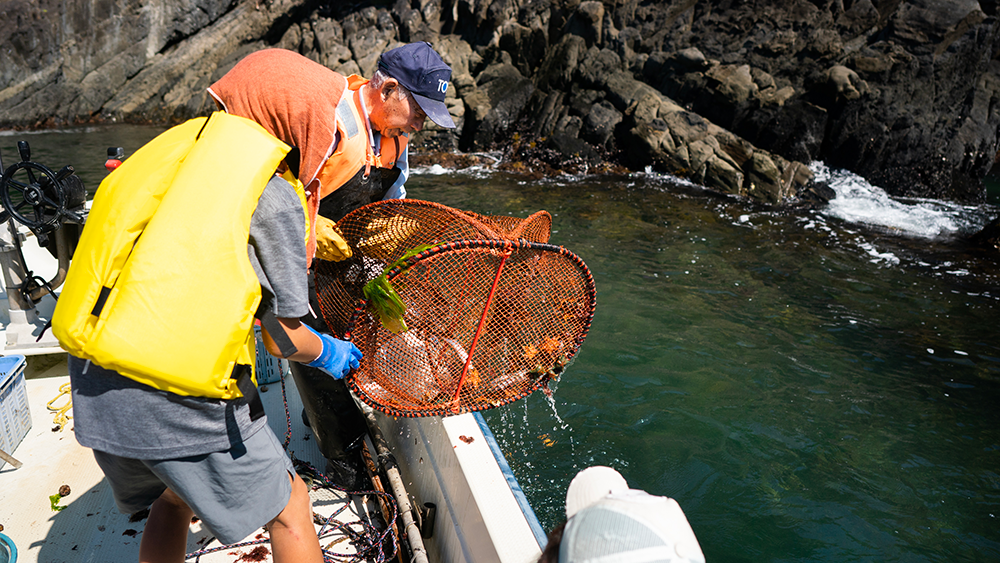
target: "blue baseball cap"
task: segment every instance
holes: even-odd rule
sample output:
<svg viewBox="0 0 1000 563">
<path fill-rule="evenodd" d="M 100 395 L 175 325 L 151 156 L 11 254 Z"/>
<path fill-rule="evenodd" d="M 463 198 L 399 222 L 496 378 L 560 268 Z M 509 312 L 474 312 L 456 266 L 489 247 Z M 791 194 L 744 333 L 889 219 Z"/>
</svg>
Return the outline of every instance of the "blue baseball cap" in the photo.
<svg viewBox="0 0 1000 563">
<path fill-rule="evenodd" d="M 415 42 L 384 52 L 379 59 L 378 68 L 396 80 L 412 93 L 419 106 L 435 124 L 454 129 L 455 125 L 444 102 L 447 90 L 450 86 L 451 69 L 427 42 Z"/>
</svg>

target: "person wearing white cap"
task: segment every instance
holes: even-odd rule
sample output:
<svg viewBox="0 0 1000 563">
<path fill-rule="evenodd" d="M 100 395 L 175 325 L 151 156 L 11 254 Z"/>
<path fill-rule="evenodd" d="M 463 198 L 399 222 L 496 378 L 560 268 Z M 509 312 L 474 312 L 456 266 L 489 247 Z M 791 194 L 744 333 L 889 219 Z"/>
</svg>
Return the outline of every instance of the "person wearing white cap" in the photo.
<svg viewBox="0 0 1000 563">
<path fill-rule="evenodd" d="M 651 495 L 641 490 L 630 489 L 625 479 L 613 468 L 602 466 L 593 466 L 580 471 L 570 484 L 567 491 L 566 508 L 567 521 L 549 534 L 549 541 L 538 563 L 634 563 L 657 562 L 704 563 L 705 559 L 694 533 L 678 503 L 672 498 Z"/>
</svg>

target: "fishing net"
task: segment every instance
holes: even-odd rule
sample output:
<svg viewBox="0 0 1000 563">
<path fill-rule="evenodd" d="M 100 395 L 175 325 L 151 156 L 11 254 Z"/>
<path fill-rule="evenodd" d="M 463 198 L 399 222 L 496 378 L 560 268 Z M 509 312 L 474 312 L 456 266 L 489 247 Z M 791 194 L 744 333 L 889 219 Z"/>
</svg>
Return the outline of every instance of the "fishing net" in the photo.
<svg viewBox="0 0 1000 563">
<path fill-rule="evenodd" d="M 316 286 L 323 318 L 334 335 L 353 341 L 364 354 L 360 367 L 347 377 L 349 385 L 365 403 L 392 416 L 445 416 L 500 406 L 525 396 L 538 389 L 548 392 L 548 381 L 559 376 L 577 352 L 591 324 L 596 303 L 594 280 L 584 262 L 569 250 L 548 243 L 552 217 L 543 210 L 526 218 L 485 216 L 419 200 L 385 200 L 362 207 L 345 216 L 336 226 L 353 250 L 353 257 L 339 262 L 317 261 Z"/>
</svg>

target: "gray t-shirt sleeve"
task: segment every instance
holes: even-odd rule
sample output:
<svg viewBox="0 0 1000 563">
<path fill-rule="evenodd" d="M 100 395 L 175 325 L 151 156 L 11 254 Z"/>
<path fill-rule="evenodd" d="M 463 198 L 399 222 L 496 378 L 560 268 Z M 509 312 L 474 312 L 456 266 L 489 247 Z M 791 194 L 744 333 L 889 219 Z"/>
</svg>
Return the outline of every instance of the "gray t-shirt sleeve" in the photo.
<svg viewBox="0 0 1000 563">
<path fill-rule="evenodd" d="M 305 315 L 309 311 L 305 237 L 305 218 L 301 202 L 290 183 L 275 175 L 265 188 L 253 215 L 250 226 L 248 250 L 250 261 L 260 281 L 263 297 L 260 307 L 270 307 L 278 317 L 297 318 Z"/>
</svg>

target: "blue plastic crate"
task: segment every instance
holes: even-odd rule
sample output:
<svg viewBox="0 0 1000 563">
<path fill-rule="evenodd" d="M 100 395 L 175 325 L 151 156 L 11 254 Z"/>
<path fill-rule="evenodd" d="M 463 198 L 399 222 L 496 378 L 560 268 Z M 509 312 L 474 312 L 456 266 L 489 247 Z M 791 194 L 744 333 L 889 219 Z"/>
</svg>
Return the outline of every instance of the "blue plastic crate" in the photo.
<svg viewBox="0 0 1000 563">
<path fill-rule="evenodd" d="M 255 325 L 254 329 L 256 341 L 256 365 L 255 369 L 257 384 L 261 385 L 279 382 L 283 376 L 289 369 L 288 360 L 276 358 L 267 351 L 262 340 L 260 327 Z"/>
<path fill-rule="evenodd" d="M 15 450 L 30 429 L 32 425 L 27 396 L 24 375 L 26 363 L 24 355 L 10 355 L 0 357 L 0 449 L 10 454 Z M 5 462 L 0 461 L 0 468 L 5 467 Z"/>
</svg>

